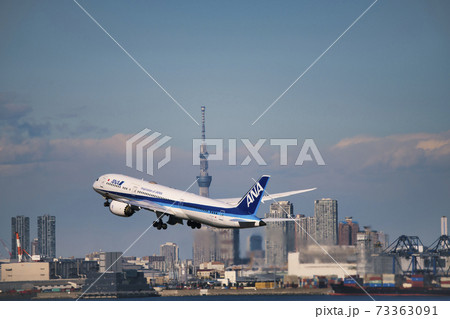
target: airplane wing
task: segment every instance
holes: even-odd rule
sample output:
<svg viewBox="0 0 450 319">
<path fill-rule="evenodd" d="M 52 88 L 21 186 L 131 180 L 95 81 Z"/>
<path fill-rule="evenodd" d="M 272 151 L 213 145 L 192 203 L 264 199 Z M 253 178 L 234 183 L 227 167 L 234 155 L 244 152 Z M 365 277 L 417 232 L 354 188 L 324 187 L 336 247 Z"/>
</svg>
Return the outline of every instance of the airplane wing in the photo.
<svg viewBox="0 0 450 319">
<path fill-rule="evenodd" d="M 267 222 L 271 223 L 269 222 L 275 222 L 288 221 L 292 222 L 293 220 L 295 223 L 295 219 L 291 218 L 263 218 L 262 220 L 267 223 Z"/>
<path fill-rule="evenodd" d="M 317 188 L 313 188 L 309 189 L 300 190 L 285 192 L 281 193 L 277 193 L 268 195 L 264 195 L 260 201 L 264 203 L 265 200 L 271 200 L 279 198 L 281 198 L 311 191 L 315 190 Z M 223 199 L 217 199 L 215 200 L 221 201 L 230 205 L 236 205 L 242 199 L 240 198 L 227 198 Z"/>
</svg>

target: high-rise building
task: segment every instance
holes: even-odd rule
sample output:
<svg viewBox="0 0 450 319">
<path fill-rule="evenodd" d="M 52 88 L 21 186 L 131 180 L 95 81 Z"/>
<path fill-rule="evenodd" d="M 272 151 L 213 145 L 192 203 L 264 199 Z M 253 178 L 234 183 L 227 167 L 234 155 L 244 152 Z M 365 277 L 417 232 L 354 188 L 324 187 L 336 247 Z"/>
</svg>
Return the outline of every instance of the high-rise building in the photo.
<svg viewBox="0 0 450 319">
<path fill-rule="evenodd" d="M 42 216 L 38 216 L 37 222 L 38 224 L 38 253 L 42 256 L 49 258 L 56 258 L 56 216 L 44 215 Z"/>
<path fill-rule="evenodd" d="M 160 246 L 160 255 L 165 257 L 166 266 L 169 271 L 173 271 L 176 263 L 178 262 L 179 258 L 179 247 L 174 243 L 168 242 Z"/>
<path fill-rule="evenodd" d="M 265 241 L 265 260 L 267 265 L 274 266 L 285 266 L 288 259 L 288 253 L 295 251 L 295 223 L 292 221 L 276 221 L 267 223 Z M 293 205 L 288 201 L 279 201 L 281 202 L 271 204 L 269 213 L 264 216 L 267 218 L 294 218 L 293 209 Z"/>
<path fill-rule="evenodd" d="M 217 236 L 217 248 L 216 256 L 218 256 L 217 262 L 218 260 L 224 263 L 226 267 L 240 263 L 240 252 L 239 248 L 240 242 L 240 236 L 239 229 L 215 229 Z"/>
<path fill-rule="evenodd" d="M 198 267 L 201 263 L 213 261 L 222 261 L 227 267 L 235 264 L 239 264 L 240 258 L 239 250 L 240 240 L 239 229 L 223 229 L 203 228 L 194 232 L 193 255 L 194 261 L 194 265 Z"/>
<path fill-rule="evenodd" d="M 316 222 L 316 239 L 319 244 L 328 245 L 338 245 L 338 207 L 337 200 L 326 198 L 319 200 L 315 200 L 315 205 L 314 209 Z"/>
<path fill-rule="evenodd" d="M 359 225 L 358 223 L 353 221 L 352 217 L 345 217 L 345 221 L 343 221 L 339 223 L 338 244 L 341 246 L 348 246 L 353 245 L 353 246 L 357 244 L 357 234 L 359 230 Z"/>
<path fill-rule="evenodd" d="M 217 234 L 212 229 L 208 228 L 202 228 L 202 229 L 194 231 L 193 252 L 194 266 L 198 267 L 202 263 L 212 261 L 216 261 L 218 257 L 216 257 L 217 245 Z"/>
<path fill-rule="evenodd" d="M 295 216 L 295 235 L 296 251 L 300 251 L 301 248 L 314 243 L 314 240 L 316 236 L 316 221 L 314 216 L 307 216 L 300 214 Z"/>
<path fill-rule="evenodd" d="M 28 252 L 30 251 L 30 224 L 29 217 L 26 217 L 22 215 L 21 216 L 11 217 L 11 247 L 12 259 L 18 259 L 18 254 L 16 240 L 16 231 L 19 235 L 20 241 L 22 248 Z"/>
</svg>

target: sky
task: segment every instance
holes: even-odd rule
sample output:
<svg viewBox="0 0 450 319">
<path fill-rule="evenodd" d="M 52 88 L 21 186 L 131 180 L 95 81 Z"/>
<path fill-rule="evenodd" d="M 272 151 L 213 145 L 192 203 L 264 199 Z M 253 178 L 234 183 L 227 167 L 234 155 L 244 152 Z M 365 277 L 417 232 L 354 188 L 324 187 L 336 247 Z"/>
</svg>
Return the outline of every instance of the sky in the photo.
<svg viewBox="0 0 450 319">
<path fill-rule="evenodd" d="M 403 234 L 419 236 L 427 246 L 440 236 L 440 216 L 450 215 L 450 106 L 449 76 L 450 72 L 450 4 L 446 1 L 282 1 L 77 1 L 100 24 L 104 31 L 73 1 L 7 1 L 0 2 L 0 238 L 10 244 L 10 217 L 24 215 L 31 217 L 31 238 L 37 237 L 37 215 L 55 214 L 57 222 L 57 256 L 81 256 L 94 251 L 124 251 L 156 219 L 153 213 L 140 211 L 131 218 L 118 218 L 104 208 L 102 198 L 91 189 L 93 181 L 104 173 L 122 173 L 184 190 L 195 181 L 200 168 L 193 164 L 193 139 L 200 138 L 201 105 L 206 105 L 206 137 L 225 140 L 224 160 L 210 161 L 211 198 L 241 197 L 261 174 L 270 174 L 269 193 L 316 187 L 316 191 L 290 197 L 296 214 L 314 215 L 314 199 L 329 197 L 339 200 L 339 221 L 350 215 L 361 224 L 389 234 L 391 241 Z M 146 128 L 170 137 L 171 161 L 151 176 L 125 165 L 125 140 Z M 158 254 L 160 244 L 177 242 L 182 258 L 191 258 L 193 229 L 178 225 L 161 232 L 151 227 L 126 254 L 138 256 Z M 305 139 L 313 139 L 326 165 L 320 166 L 314 160 L 294 165 Z M 258 165 L 253 157 L 249 165 L 240 165 L 249 154 L 241 139 L 248 139 L 254 145 L 261 139 L 267 139 L 259 151 L 267 165 Z M 279 147 L 270 146 L 270 139 L 296 139 L 299 145 L 288 147 L 288 165 L 280 165 Z M 237 140 L 237 165 L 229 165 L 227 144 L 232 138 Z M 245 240 L 253 233 L 264 235 L 264 229 L 241 230 L 241 256 L 245 251 Z M 263 217 L 269 208 L 266 202 L 257 215 Z M 346 30 L 372 4 L 371 8 L 344 34 Z M 199 188 L 195 185 L 188 190 L 197 194 Z"/>
</svg>

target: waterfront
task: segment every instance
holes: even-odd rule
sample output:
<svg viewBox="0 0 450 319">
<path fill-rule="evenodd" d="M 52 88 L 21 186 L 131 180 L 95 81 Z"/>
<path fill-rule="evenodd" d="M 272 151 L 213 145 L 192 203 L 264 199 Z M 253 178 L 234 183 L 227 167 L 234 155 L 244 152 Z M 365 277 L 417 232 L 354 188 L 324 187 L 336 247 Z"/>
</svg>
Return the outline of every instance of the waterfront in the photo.
<svg viewBox="0 0 450 319">
<path fill-rule="evenodd" d="M 352 301 L 373 301 L 369 296 L 351 296 L 323 295 L 302 295 L 296 294 L 292 295 L 286 294 L 284 295 L 232 295 L 198 296 L 177 296 L 154 298 L 126 299 L 120 299 L 117 301 L 201 301 L 228 301 L 232 302 L 239 301 L 287 301 L 325 301 L 329 302 Z M 450 296 L 372 296 L 377 301 L 450 301 Z"/>
</svg>

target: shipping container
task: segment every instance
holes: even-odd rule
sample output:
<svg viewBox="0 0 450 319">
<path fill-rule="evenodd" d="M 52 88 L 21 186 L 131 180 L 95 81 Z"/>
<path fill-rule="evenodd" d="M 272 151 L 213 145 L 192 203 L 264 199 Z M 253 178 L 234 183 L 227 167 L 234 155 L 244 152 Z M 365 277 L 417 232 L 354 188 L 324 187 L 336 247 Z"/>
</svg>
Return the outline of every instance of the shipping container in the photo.
<svg viewBox="0 0 450 319">
<path fill-rule="evenodd" d="M 270 282 L 256 282 L 255 284 L 255 288 L 258 289 L 269 289 L 274 288 L 274 282 L 272 281 Z"/>
<path fill-rule="evenodd" d="M 395 274 L 383 274 L 382 277 L 383 281 L 390 281 L 394 282 L 395 280 Z"/>
<path fill-rule="evenodd" d="M 382 284 L 380 283 L 365 283 L 364 286 L 367 287 L 382 287 Z"/>
</svg>

